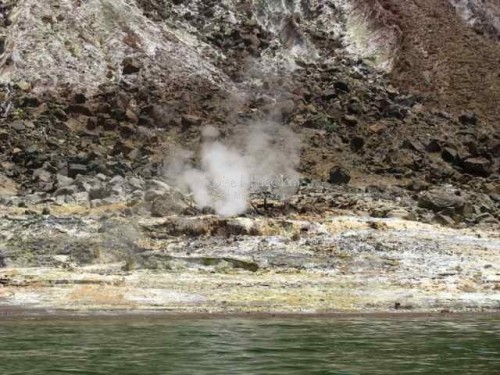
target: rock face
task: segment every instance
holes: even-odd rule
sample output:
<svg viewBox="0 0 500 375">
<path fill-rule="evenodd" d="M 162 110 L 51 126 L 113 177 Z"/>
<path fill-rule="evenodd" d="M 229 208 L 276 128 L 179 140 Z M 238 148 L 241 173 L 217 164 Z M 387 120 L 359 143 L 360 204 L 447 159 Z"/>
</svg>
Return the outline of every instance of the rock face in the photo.
<svg viewBox="0 0 500 375">
<path fill-rule="evenodd" d="M 487 0 L 479 2 L 471 0 L 449 0 L 457 10 L 461 17 L 473 28 L 480 34 L 488 36 L 495 40 L 500 40 L 500 9 L 497 2 L 494 0 Z"/>
<path fill-rule="evenodd" d="M 43 4 L 30 0 L 13 4 L 5 9 L 10 23 L 5 28 L 4 62 L 0 71 L 4 83 L 0 91 L 0 144 L 4 174 L 27 190 L 51 192 L 55 190 L 54 176 L 136 175 L 147 178 L 162 175 L 165 154 L 179 145 L 187 149 L 197 148 L 202 126 L 215 125 L 225 137 L 245 131 L 249 123 L 278 122 L 296 133 L 303 146 L 300 171 L 306 177 L 324 179 L 331 165 L 341 164 L 354 173 L 383 175 L 398 178 L 421 178 L 436 183 L 461 183 L 461 175 L 494 178 L 498 173 L 500 133 L 490 126 L 500 119 L 491 110 L 498 107 L 485 99 L 485 92 L 500 85 L 471 86 L 472 82 L 447 81 L 468 85 L 467 89 L 425 88 L 444 97 L 434 99 L 433 107 L 447 106 L 447 112 L 431 109 L 420 94 L 409 92 L 415 81 L 426 82 L 423 72 L 433 72 L 418 64 L 450 65 L 450 69 L 461 69 L 460 62 L 437 53 L 423 59 L 412 47 L 421 42 L 434 52 L 434 40 L 418 33 L 422 22 L 435 22 L 429 15 L 432 9 L 451 27 L 464 29 L 447 37 L 456 38 L 446 51 L 452 57 L 456 48 L 467 55 L 463 62 L 468 72 L 458 77 L 474 77 L 476 65 L 467 58 L 476 49 L 463 41 L 470 31 L 450 6 L 424 4 L 417 13 L 408 11 L 399 0 L 373 1 L 243 1 L 240 7 L 232 3 L 168 2 L 155 0 L 64 2 L 50 1 Z M 471 100 L 468 107 L 454 95 L 471 91 L 487 108 Z M 480 53 L 490 49 L 492 59 L 499 47 L 481 39 Z M 447 71 L 434 71 L 435 77 L 427 77 L 430 85 L 439 83 Z M 484 68 L 490 82 L 497 82 L 496 67 Z M 440 152 L 445 165 L 436 162 L 433 152 Z M 381 73 L 382 59 L 392 81 Z M 443 26 L 438 21 L 435 28 L 438 34 Z"/>
<path fill-rule="evenodd" d="M 0 73 L 4 81 L 8 79 L 14 82 L 29 82 L 31 90 L 40 92 L 48 89 L 58 91 L 68 84 L 85 92 L 93 92 L 101 84 L 108 82 L 118 82 L 120 78 L 120 66 L 125 57 L 124 75 L 132 70 L 138 71 L 136 65 L 139 60 L 127 58 L 129 54 L 137 54 L 146 66 L 168 64 L 172 72 L 187 75 L 194 74 L 202 76 L 211 81 L 218 74 L 211 64 L 197 56 L 186 44 L 179 41 L 174 35 L 175 31 L 164 31 L 159 23 L 149 22 L 136 1 L 93 0 L 75 3 L 64 1 L 49 0 L 42 4 L 37 1 L 28 0 L 14 5 L 10 10 L 4 45 L 4 59 Z M 182 64 L 174 63 L 182 60 Z"/>
<path fill-rule="evenodd" d="M 453 0 L 437 2 L 433 0 L 362 0 L 355 1 L 354 10 L 362 14 L 357 18 L 367 20 L 368 26 L 359 40 L 368 40 L 372 50 L 390 56 L 393 62 L 390 74 L 397 85 L 424 92 L 437 103 L 445 104 L 460 116 L 464 110 L 475 113 L 479 119 L 497 122 L 500 114 L 495 103 L 500 100 L 499 77 L 494 72 L 494 68 L 500 56 L 498 45 L 498 38 L 500 27 L 500 4 L 494 0 L 477 1 L 469 0 Z M 478 69 L 477 61 L 481 61 L 481 74 Z M 466 92 L 475 92 L 468 98 Z M 484 82 L 496 82 L 493 86 Z M 440 69 L 436 64 L 443 62 Z"/>
</svg>

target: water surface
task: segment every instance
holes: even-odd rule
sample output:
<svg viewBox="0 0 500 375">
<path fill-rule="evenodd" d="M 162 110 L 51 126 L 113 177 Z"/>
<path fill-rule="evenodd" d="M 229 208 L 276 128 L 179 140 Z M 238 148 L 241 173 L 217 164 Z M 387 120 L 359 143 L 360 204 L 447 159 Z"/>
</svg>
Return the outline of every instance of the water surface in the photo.
<svg viewBox="0 0 500 375">
<path fill-rule="evenodd" d="M 78 321 L 56 320 L 11 320 L 0 322 L 0 375 L 63 374 L 114 374 L 118 375 L 185 374 L 267 374 L 500 374 L 500 318 L 492 317 L 458 319 L 418 318 L 410 319 L 350 318 L 258 319 L 225 318 L 215 319 L 151 319 L 147 318 L 127 319 L 89 319 Z"/>
</svg>

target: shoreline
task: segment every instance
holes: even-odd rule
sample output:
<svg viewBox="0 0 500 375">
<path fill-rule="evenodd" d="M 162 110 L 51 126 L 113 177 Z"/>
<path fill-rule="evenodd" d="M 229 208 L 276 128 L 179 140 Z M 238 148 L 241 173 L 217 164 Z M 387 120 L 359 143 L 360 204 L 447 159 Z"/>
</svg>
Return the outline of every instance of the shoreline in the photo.
<svg viewBox="0 0 500 375">
<path fill-rule="evenodd" d="M 44 321 L 48 320 L 53 321 L 63 320 L 81 321 L 98 319 L 102 321 L 113 320 L 117 318 L 121 320 L 140 320 L 144 319 L 161 321 L 166 320 L 206 320 L 231 319 L 269 320 L 282 319 L 290 320 L 313 319 L 329 319 L 333 318 L 342 319 L 430 319 L 435 320 L 444 319 L 448 320 L 470 318 L 500 318 L 500 310 L 496 311 L 427 311 L 418 312 L 405 310 L 385 311 L 371 311 L 362 312 L 350 311 L 306 312 L 301 313 L 293 312 L 218 312 L 214 313 L 147 310 L 111 310 L 77 311 L 60 309 L 56 310 L 6 307 L 0 307 L 0 324 L 7 321 L 28 320 Z"/>
</svg>

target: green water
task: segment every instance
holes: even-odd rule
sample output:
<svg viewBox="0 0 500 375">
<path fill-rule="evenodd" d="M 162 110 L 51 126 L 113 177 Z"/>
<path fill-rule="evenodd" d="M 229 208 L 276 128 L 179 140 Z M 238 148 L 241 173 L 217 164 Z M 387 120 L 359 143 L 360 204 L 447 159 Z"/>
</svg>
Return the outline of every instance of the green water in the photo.
<svg viewBox="0 0 500 375">
<path fill-rule="evenodd" d="M 45 320 L 0 321 L 0 375 L 63 374 L 112 374 L 121 375 L 180 374 L 267 374 L 500 374 L 500 318 L 471 319 L 379 319 L 372 318 L 276 319 L 251 319 L 229 318 L 199 320 L 193 319 L 94 319 L 81 321 Z"/>
</svg>

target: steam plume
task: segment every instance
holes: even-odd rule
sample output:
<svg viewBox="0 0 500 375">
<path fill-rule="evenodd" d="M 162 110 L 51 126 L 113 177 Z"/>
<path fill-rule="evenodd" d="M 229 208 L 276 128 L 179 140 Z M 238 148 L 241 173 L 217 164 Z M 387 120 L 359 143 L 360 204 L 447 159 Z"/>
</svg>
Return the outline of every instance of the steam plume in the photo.
<svg viewBox="0 0 500 375">
<path fill-rule="evenodd" d="M 211 126 L 204 127 L 202 134 L 201 157 L 200 167 L 194 167 L 189 161 L 189 153 L 184 152 L 181 158 L 176 152 L 176 160 L 169 163 L 169 176 L 175 176 L 177 184 L 186 187 L 192 192 L 198 208 L 211 207 L 221 216 L 234 216 L 245 212 L 252 193 L 264 191 L 279 198 L 284 198 L 294 192 L 297 187 L 299 174 L 295 171 L 299 161 L 299 154 L 300 142 L 297 136 L 288 129 L 270 121 L 249 126 L 242 134 L 221 140 L 217 129 Z"/>
</svg>

